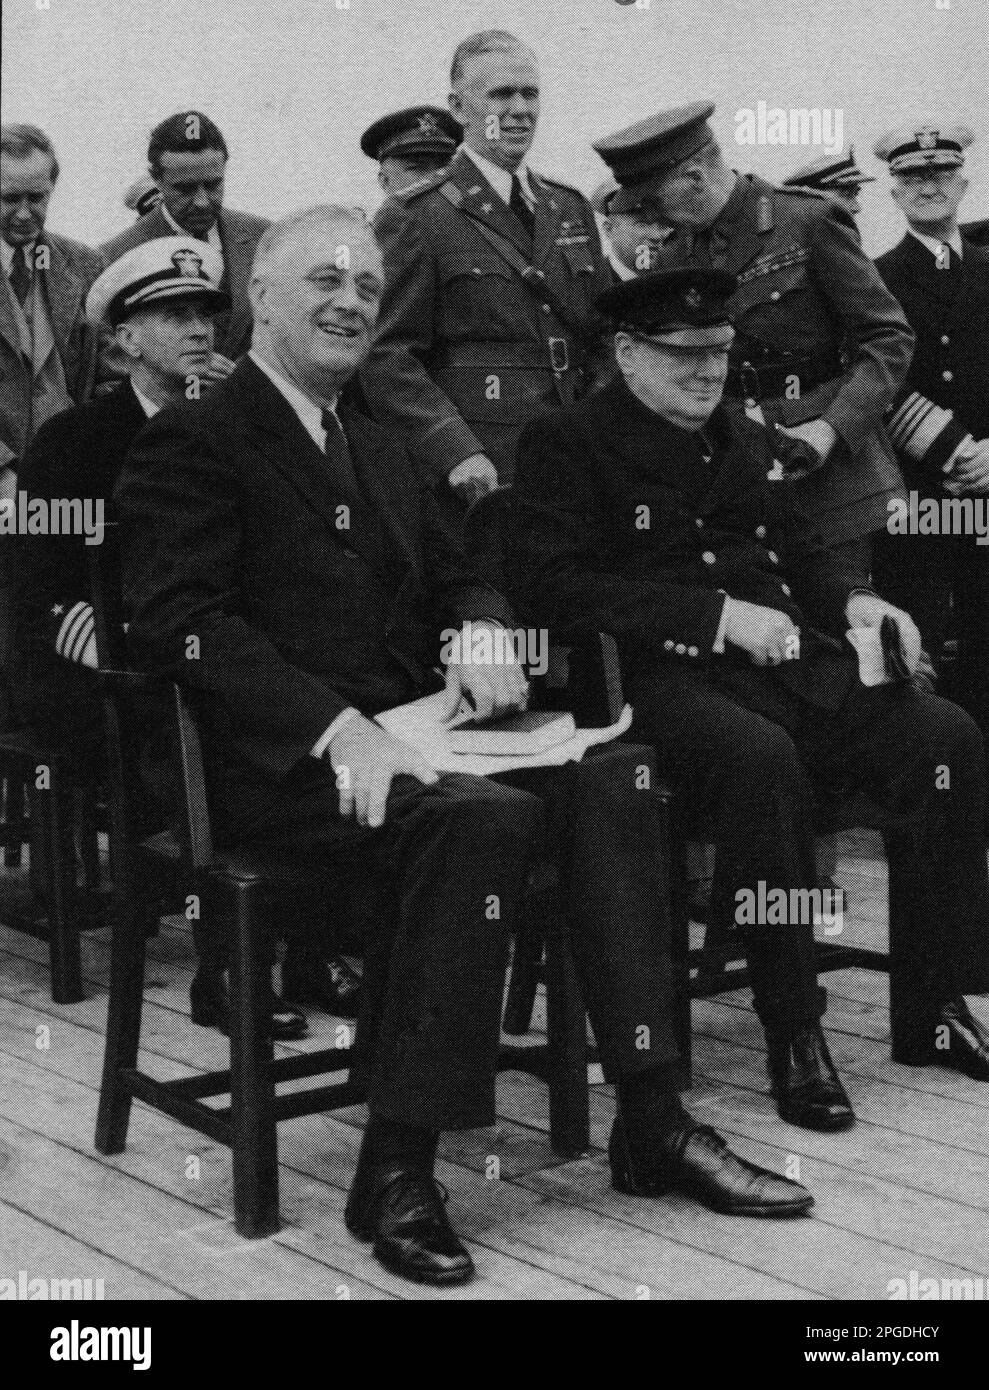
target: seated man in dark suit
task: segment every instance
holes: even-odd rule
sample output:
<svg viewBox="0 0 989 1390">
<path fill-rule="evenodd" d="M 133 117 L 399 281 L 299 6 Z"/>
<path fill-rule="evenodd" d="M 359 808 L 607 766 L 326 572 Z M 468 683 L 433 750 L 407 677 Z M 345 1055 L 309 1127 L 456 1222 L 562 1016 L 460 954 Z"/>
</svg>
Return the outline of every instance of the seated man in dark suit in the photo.
<svg viewBox="0 0 989 1390">
<path fill-rule="evenodd" d="M 374 423 L 340 401 L 340 391 L 369 350 L 384 278 L 375 233 L 346 208 L 312 208 L 270 228 L 260 242 L 251 282 L 256 337 L 250 356 L 197 407 L 164 411 L 138 436 L 118 486 L 130 643 L 137 663 L 182 682 L 200 713 L 216 834 L 225 843 L 350 863 L 366 854 L 374 865 L 365 890 L 382 897 L 365 944 L 365 980 L 352 1076 L 368 1087 L 369 1121 L 347 1207 L 347 1224 L 389 1268 L 420 1281 L 449 1285 L 471 1277 L 472 1261 L 448 1223 L 431 1174 L 439 1131 L 491 1124 L 507 936 L 542 819 L 541 798 L 519 787 L 461 774 L 438 776 L 414 749 L 389 735 L 373 715 L 444 686 L 435 672 L 443 627 L 512 624 L 507 602 L 478 578 L 437 520 L 436 504 L 405 451 Z M 614 746 L 577 764 L 565 781 L 572 937 L 588 1008 L 607 1073 L 617 1082 L 621 1119 L 615 1142 L 616 1180 L 637 1191 L 680 1185 L 721 1210 L 793 1215 L 812 1204 L 805 1189 L 736 1158 L 714 1132 L 689 1121 L 676 1095 L 669 1001 L 670 977 L 652 799 L 634 789 L 645 749 Z M 447 708 L 468 696 L 481 717 L 526 703 L 525 675 L 504 647 L 502 665 L 446 665 Z"/>
<path fill-rule="evenodd" d="M 30 505 L 36 497 L 45 509 L 61 498 L 91 521 L 89 531 L 18 536 L 17 593 L 18 597 L 17 696 L 19 719 L 72 756 L 81 776 L 98 778 L 103 764 L 102 716 L 98 696 L 82 668 L 97 665 L 93 612 L 89 602 L 89 545 L 102 545 L 104 581 L 120 586 L 116 531 L 104 532 L 104 523 L 114 521 L 113 491 L 129 446 L 145 422 L 165 406 L 196 398 L 208 387 L 215 316 L 228 310 L 231 299 L 220 287 L 223 264 L 214 249 L 190 236 L 163 237 L 134 247 L 104 271 L 91 288 L 85 307 L 90 324 L 109 334 L 128 369 L 128 379 L 114 391 L 51 419 L 39 432 L 23 464 L 20 482 Z M 290 952 L 282 972 L 291 984 L 307 970 L 313 980 L 324 979 L 319 1002 L 340 1016 L 355 1015 L 360 980 L 342 957 L 297 960 Z M 225 959 L 215 957 L 199 928 L 195 929 L 201 964 L 192 988 L 193 1021 L 226 1030 Z M 276 1039 L 299 1038 L 306 1030 L 306 1020 L 299 1007 L 273 998 L 271 1028 Z"/>
<path fill-rule="evenodd" d="M 856 585 L 842 558 L 811 538 L 801 544 L 793 488 L 781 480 L 763 427 L 718 408 L 733 334 L 725 304 L 735 281 L 720 271 L 688 269 L 634 279 L 603 294 L 598 303 L 619 325 L 615 341 L 620 376 L 601 393 L 526 428 L 518 457 L 513 564 L 526 618 L 549 626 L 611 631 L 621 647 L 626 694 L 636 713 L 630 736 L 653 743 L 665 770 L 682 790 L 681 805 L 715 827 L 717 848 L 711 919 L 743 924 L 757 1010 L 767 1031 L 771 1075 L 780 1114 L 795 1123 L 818 1129 L 844 1129 L 854 1118 L 821 1034 L 812 942 L 814 873 L 812 800 L 821 795 L 853 804 L 863 821 L 898 836 L 897 878 L 913 890 L 891 948 L 891 1006 L 894 1059 L 914 1064 L 941 1063 L 989 1080 L 989 1040 L 962 998 L 989 985 L 989 882 L 981 834 L 984 793 L 981 737 L 974 723 L 955 706 L 904 683 L 863 685 L 846 628 L 864 648 L 876 643 L 884 616 L 898 628 L 901 658 L 915 671 L 921 642 L 909 615 Z"/>
</svg>

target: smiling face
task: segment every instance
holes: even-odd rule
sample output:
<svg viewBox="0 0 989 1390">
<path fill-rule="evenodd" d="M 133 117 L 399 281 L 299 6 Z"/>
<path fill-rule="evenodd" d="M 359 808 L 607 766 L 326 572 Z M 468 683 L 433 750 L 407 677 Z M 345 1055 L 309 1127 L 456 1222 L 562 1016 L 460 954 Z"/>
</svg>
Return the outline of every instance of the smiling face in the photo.
<svg viewBox="0 0 989 1390">
<path fill-rule="evenodd" d="M 534 57 L 524 49 L 485 53 L 467 60 L 457 90 L 450 95 L 450 110 L 464 128 L 464 143 L 491 162 L 512 172 L 518 168 L 532 144 L 540 111 L 540 78 Z"/>
<path fill-rule="evenodd" d="M 0 236 L 9 245 L 15 247 L 29 244 L 38 237 L 43 229 L 50 199 L 54 186 L 51 157 L 39 150 L 34 150 L 24 159 L 0 153 Z"/>
<path fill-rule="evenodd" d="M 258 265 L 252 277 L 250 293 L 255 322 L 254 345 L 261 355 L 310 397 L 329 402 L 364 359 L 370 348 L 383 286 L 382 255 L 372 231 L 365 223 L 339 218 L 314 218 L 290 228 Z"/>
<path fill-rule="evenodd" d="M 199 151 L 163 151 L 160 156 L 160 168 L 153 174 L 164 204 L 176 224 L 193 236 L 205 236 L 216 220 L 222 207 L 226 159 L 221 150 L 207 148 Z"/>
<path fill-rule="evenodd" d="M 663 334 L 661 341 L 623 332 L 616 334 L 615 345 L 618 364 L 631 390 L 650 409 L 678 427 L 691 431 L 702 428 L 720 401 L 728 369 L 728 354 L 734 333 L 729 326 L 693 328 Z"/>
<path fill-rule="evenodd" d="M 968 187 L 968 182 L 957 167 L 932 166 L 926 169 L 910 170 L 894 175 L 891 194 L 893 200 L 904 214 L 910 224 L 922 232 L 928 227 L 935 231 L 945 224 L 954 226 L 959 206 Z"/>
</svg>

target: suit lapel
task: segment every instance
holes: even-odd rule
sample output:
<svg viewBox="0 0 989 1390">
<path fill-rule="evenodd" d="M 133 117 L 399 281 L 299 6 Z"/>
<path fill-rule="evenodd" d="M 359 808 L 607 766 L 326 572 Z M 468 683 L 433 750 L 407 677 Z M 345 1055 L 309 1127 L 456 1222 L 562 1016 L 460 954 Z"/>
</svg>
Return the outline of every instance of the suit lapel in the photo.
<svg viewBox="0 0 989 1390">
<path fill-rule="evenodd" d="M 251 423 L 267 436 L 275 447 L 264 449 L 264 456 L 299 493 L 310 507 L 318 514 L 341 545 L 359 552 L 375 570 L 382 570 L 382 558 L 375 540 L 374 518 L 363 499 L 341 488 L 333 476 L 327 457 L 318 448 L 287 401 L 268 378 L 248 357 L 241 361 L 232 377 Z M 344 519 L 349 525 L 339 524 Z"/>
<path fill-rule="evenodd" d="M 911 285 L 911 291 L 936 306 L 939 318 L 955 304 L 960 297 L 958 284 L 947 269 L 939 269 L 935 255 L 914 236 L 908 232 L 901 246 L 907 275 Z"/>
<path fill-rule="evenodd" d="M 544 266 L 551 256 L 559 223 L 558 210 L 552 191 L 544 187 L 541 183 L 530 171 L 530 185 L 536 195 L 534 235 L 532 249 L 532 260 L 535 265 Z"/>
<path fill-rule="evenodd" d="M 989 310 L 989 253 L 966 242 L 962 258 L 962 272 L 960 285 L 949 315 L 949 324 L 955 329 L 973 319 L 984 322 Z"/>
<path fill-rule="evenodd" d="M 462 197 L 461 209 L 465 213 L 489 226 L 500 235 L 511 241 L 529 261 L 533 255 L 533 244 L 524 229 L 501 198 L 471 159 L 461 151 L 454 158 L 447 171 L 447 179 L 456 186 Z"/>
<path fill-rule="evenodd" d="M 761 196 L 769 196 L 770 186 L 757 179 L 752 179 L 737 217 L 725 230 L 728 235 L 728 241 L 723 269 L 730 275 L 737 275 L 763 250 L 765 233 L 759 232 L 758 201 Z M 711 231 L 717 229 L 717 221 Z"/>
<path fill-rule="evenodd" d="M 84 288 L 82 280 L 72 270 L 62 252 L 54 242 L 49 240 L 45 243 L 50 248 L 50 266 L 43 274 L 52 331 L 56 348 L 64 360 L 66 347 L 79 312 Z"/>
<path fill-rule="evenodd" d="M 239 343 L 246 333 L 252 317 L 247 292 L 253 255 L 253 248 L 250 234 L 239 222 L 234 214 L 221 210 L 219 221 L 219 227 L 224 259 L 225 272 L 232 303 L 229 322 L 225 336 L 225 345 Z"/>
<path fill-rule="evenodd" d="M 405 571 L 415 568 L 415 555 L 409 544 L 409 534 L 394 504 L 394 500 L 388 489 L 384 470 L 377 465 L 383 447 L 376 436 L 372 436 L 359 414 L 345 407 L 340 413 L 349 443 L 355 471 L 363 496 L 365 508 L 380 529 L 383 546 L 378 557 L 378 567 L 398 578 Z"/>
<path fill-rule="evenodd" d="M 3 275 L 3 291 L 0 295 L 0 332 L 16 356 L 23 361 L 23 353 L 12 301 L 13 292 L 10 287 L 6 275 Z"/>
</svg>

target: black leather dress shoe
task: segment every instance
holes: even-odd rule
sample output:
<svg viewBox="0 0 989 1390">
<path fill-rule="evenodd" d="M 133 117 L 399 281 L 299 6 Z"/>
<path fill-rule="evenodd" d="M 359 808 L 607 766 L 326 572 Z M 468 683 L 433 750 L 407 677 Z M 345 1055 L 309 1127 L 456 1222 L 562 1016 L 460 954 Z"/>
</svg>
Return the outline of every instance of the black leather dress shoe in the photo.
<svg viewBox="0 0 989 1390">
<path fill-rule="evenodd" d="M 228 972 L 200 967 L 190 986 L 191 1020 L 202 1026 L 214 1028 L 229 1036 L 229 1009 Z M 270 1005 L 271 1035 L 274 1040 L 283 1041 L 298 1039 L 306 1035 L 308 1028 L 306 1016 L 302 1011 L 278 998 L 272 991 Z"/>
<path fill-rule="evenodd" d="M 348 1198 L 345 1217 L 348 1229 L 359 1239 L 373 1242 L 374 1255 L 389 1272 L 416 1282 L 441 1286 L 460 1285 L 472 1279 L 475 1271 L 471 1257 L 452 1229 L 445 1210 L 443 1189 L 431 1175 L 416 1168 L 381 1166 L 362 1174 L 359 1168 Z"/>
<path fill-rule="evenodd" d="M 778 1112 L 783 1119 L 800 1127 L 826 1132 L 848 1129 L 855 1123 L 854 1111 L 832 1061 L 822 1031 L 816 1027 L 805 1027 L 781 1034 L 767 1033 L 769 1074 Z"/>
<path fill-rule="evenodd" d="M 734 1154 L 720 1135 L 710 1127 L 689 1123 L 663 1140 L 654 1166 L 646 1173 L 634 1172 L 621 1121 L 615 1120 L 608 1145 L 613 1184 L 616 1190 L 636 1196 L 655 1197 L 670 1189 L 686 1192 L 711 1209 L 727 1214 L 769 1217 L 789 1217 L 803 1214 L 814 1204 L 813 1196 L 800 1184 L 751 1163 Z"/>
<path fill-rule="evenodd" d="M 938 1065 L 959 1071 L 977 1080 L 989 1081 L 989 1034 L 971 1013 L 963 998 L 947 1003 L 939 1012 L 937 1030 L 948 1045 L 940 1048 L 934 1043 L 921 1047 L 900 1046 L 893 1049 L 893 1060 L 910 1065 Z"/>
<path fill-rule="evenodd" d="M 362 979 L 343 957 L 328 958 L 318 953 L 296 950 L 290 943 L 282 967 L 282 992 L 285 997 L 315 1007 L 332 1016 L 356 1018 L 358 1013 Z"/>
</svg>

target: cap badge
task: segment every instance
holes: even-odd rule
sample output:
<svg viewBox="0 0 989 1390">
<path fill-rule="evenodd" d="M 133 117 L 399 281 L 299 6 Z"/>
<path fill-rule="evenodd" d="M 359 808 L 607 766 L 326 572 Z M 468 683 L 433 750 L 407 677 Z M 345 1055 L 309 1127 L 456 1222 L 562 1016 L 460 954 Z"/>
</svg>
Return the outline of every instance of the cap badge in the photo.
<svg viewBox="0 0 989 1390">
<path fill-rule="evenodd" d="M 419 130 L 426 134 L 432 135 L 438 133 L 439 127 L 436 118 L 430 113 L 424 113 L 419 117 L 417 122 Z"/>
<path fill-rule="evenodd" d="M 172 254 L 171 259 L 173 264 L 180 275 L 192 278 L 203 278 L 203 264 L 202 257 L 190 249 L 181 249 Z"/>
<path fill-rule="evenodd" d="M 937 147 L 938 136 L 939 132 L 933 128 L 924 128 L 914 132 L 919 150 L 931 150 Z"/>
<path fill-rule="evenodd" d="M 702 297 L 699 290 L 693 287 L 686 290 L 684 296 L 684 300 L 686 304 L 690 309 L 695 310 L 699 309 L 702 301 Z"/>
</svg>

